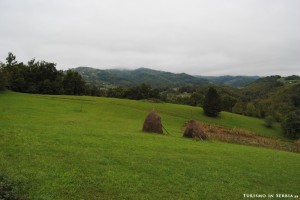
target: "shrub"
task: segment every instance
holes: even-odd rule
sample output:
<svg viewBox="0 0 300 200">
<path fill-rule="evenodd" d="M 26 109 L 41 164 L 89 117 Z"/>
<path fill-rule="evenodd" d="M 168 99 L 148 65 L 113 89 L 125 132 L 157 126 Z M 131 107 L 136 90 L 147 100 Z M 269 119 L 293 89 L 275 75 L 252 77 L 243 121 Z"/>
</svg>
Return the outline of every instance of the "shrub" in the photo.
<svg viewBox="0 0 300 200">
<path fill-rule="evenodd" d="M 7 180 L 7 178 L 0 174 L 0 199 L 3 200 L 21 200 L 25 199 L 24 197 L 20 197 L 17 193 L 18 193 L 19 187 L 16 183 L 12 183 L 11 181 Z"/>
<path fill-rule="evenodd" d="M 272 128 L 275 121 L 275 119 L 270 115 L 269 115 L 265 118 L 264 123 L 265 121 L 265 126 L 269 128 Z"/>
</svg>

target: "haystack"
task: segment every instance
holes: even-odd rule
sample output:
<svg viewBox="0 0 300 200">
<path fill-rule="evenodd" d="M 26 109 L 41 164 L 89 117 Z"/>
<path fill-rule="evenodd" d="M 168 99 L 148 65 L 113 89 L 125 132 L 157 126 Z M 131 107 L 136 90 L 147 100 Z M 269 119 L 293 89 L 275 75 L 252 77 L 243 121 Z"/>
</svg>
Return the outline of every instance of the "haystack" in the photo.
<svg viewBox="0 0 300 200">
<path fill-rule="evenodd" d="M 143 125 L 143 129 L 141 129 L 145 132 L 151 132 L 158 133 L 162 134 L 163 132 L 162 127 L 161 118 L 158 114 L 157 112 L 153 111 L 146 117 L 146 118 Z"/>
<path fill-rule="evenodd" d="M 191 120 L 187 123 L 183 136 L 186 137 L 191 138 L 200 139 L 204 140 L 208 138 L 207 134 L 205 133 L 199 123 L 198 124 L 195 120 Z"/>
</svg>

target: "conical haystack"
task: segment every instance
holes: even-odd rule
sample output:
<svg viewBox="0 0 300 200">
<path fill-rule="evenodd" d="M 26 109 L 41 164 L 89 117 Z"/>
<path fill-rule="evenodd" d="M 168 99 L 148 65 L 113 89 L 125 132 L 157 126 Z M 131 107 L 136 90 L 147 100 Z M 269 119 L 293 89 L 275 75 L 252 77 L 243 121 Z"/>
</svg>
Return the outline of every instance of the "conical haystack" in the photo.
<svg viewBox="0 0 300 200">
<path fill-rule="evenodd" d="M 200 139 L 204 140 L 208 138 L 207 134 L 205 133 L 199 123 L 198 124 L 195 120 L 191 120 L 187 123 L 183 136 L 186 137 L 191 138 Z"/>
<path fill-rule="evenodd" d="M 151 132 L 158 133 L 162 134 L 163 132 L 162 127 L 161 118 L 158 114 L 157 112 L 153 111 L 146 117 L 146 118 L 143 125 L 143 129 L 141 129 L 145 132 Z"/>
</svg>

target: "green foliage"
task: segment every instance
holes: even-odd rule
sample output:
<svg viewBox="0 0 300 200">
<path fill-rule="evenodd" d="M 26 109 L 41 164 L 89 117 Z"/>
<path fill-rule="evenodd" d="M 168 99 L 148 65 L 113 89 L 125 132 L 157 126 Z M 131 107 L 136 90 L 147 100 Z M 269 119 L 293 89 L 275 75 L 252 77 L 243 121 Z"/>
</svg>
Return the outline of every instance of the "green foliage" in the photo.
<svg viewBox="0 0 300 200">
<path fill-rule="evenodd" d="M 245 110 L 245 104 L 240 98 L 235 104 L 232 109 L 232 110 L 233 113 L 242 114 L 240 115 L 244 114 Z"/>
<path fill-rule="evenodd" d="M 199 106 L 203 105 L 204 97 L 205 96 L 197 92 L 193 92 L 190 97 L 189 100 L 188 105 L 195 106 Z"/>
<path fill-rule="evenodd" d="M 194 106 L 203 106 L 204 100 L 204 98 L 210 86 L 206 85 L 207 86 L 183 86 L 162 91 L 161 92 L 161 96 L 165 96 L 164 101 L 172 103 L 184 104 Z M 227 86 L 214 86 L 221 97 L 221 110 L 232 112 L 232 108 L 235 104 L 237 101 L 237 99 L 242 98 L 242 96 L 239 90 L 234 88 L 231 88 Z"/>
<path fill-rule="evenodd" d="M 295 139 L 299 139 L 300 137 L 300 113 L 298 110 L 297 112 L 293 112 L 288 115 L 287 116 L 285 120 L 282 124 L 282 127 L 284 131 L 284 134 L 288 137 Z"/>
<path fill-rule="evenodd" d="M 101 89 L 94 85 L 86 85 L 85 89 L 85 93 L 90 95 L 93 96 L 100 96 L 98 97 L 102 96 L 105 96 L 106 93 L 105 92 L 103 89 Z"/>
<path fill-rule="evenodd" d="M 17 64 L 16 57 L 16 56 L 12 54 L 14 53 L 9 52 L 7 58 L 6 59 L 6 63 L 7 67 L 9 67 L 13 66 Z"/>
<path fill-rule="evenodd" d="M 222 96 L 222 110 L 230 112 L 232 112 L 232 110 L 237 101 L 237 99 L 226 94 Z"/>
<path fill-rule="evenodd" d="M 255 106 L 252 102 L 251 102 L 247 104 L 246 107 L 245 114 L 248 116 L 257 117 L 258 113 L 258 112 Z"/>
<path fill-rule="evenodd" d="M 129 88 L 125 91 L 125 97 L 129 99 L 139 100 L 141 99 L 158 98 L 159 98 L 159 90 L 155 89 L 151 89 L 153 88 L 149 85 L 143 83 L 141 85 Z"/>
<path fill-rule="evenodd" d="M 138 100 L 145 99 L 152 99 L 150 98 L 158 99 L 160 98 L 158 89 L 154 89 L 149 85 L 143 83 L 143 84 L 136 86 L 127 88 L 119 87 L 112 88 L 108 89 L 106 96 L 108 97 L 123 98 Z"/>
<path fill-rule="evenodd" d="M 271 128 L 273 127 L 275 121 L 274 117 L 270 116 L 272 115 L 267 115 L 269 116 L 266 116 L 264 120 L 265 124 L 266 127 Z"/>
<path fill-rule="evenodd" d="M 59 71 L 55 68 L 56 64 L 43 61 L 36 62 L 35 59 L 30 60 L 27 65 L 22 63 L 18 63 L 15 56 L 11 52 L 6 59 L 6 65 L 1 65 L 0 72 L 0 77 L 3 77 L 0 82 L 0 89 L 6 88 L 14 91 L 21 92 L 29 93 L 50 94 L 65 94 L 80 95 L 84 94 L 86 87 L 85 81 L 82 78 L 77 72 L 68 71 L 64 75 L 63 71 Z"/>
<path fill-rule="evenodd" d="M 266 98 L 258 99 L 263 105 L 266 114 L 271 115 L 278 121 L 283 121 L 285 117 L 286 116 L 290 113 L 293 112 L 298 109 L 300 104 L 298 100 L 300 99 L 300 84 L 297 84 L 293 85 L 286 85 L 282 87 L 277 89 L 276 91 L 270 92 Z"/>
<path fill-rule="evenodd" d="M 108 97 L 121 98 L 125 98 L 125 89 L 122 87 L 114 87 L 116 88 L 112 88 L 108 89 L 107 94 L 106 96 Z"/>
<path fill-rule="evenodd" d="M 62 85 L 62 81 L 64 76 L 63 72 L 56 69 L 56 64 L 43 61 L 39 61 L 37 62 L 33 59 L 28 62 L 27 70 L 26 68 L 25 73 L 25 80 L 27 88 L 22 92 L 45 94 L 60 94 L 64 93 Z"/>
<path fill-rule="evenodd" d="M 203 108 L 205 115 L 206 115 L 210 117 L 216 117 L 218 116 L 220 111 L 221 111 L 221 99 L 219 95 L 216 90 L 212 87 L 210 87 L 205 97 L 204 101 Z"/>
<path fill-rule="evenodd" d="M 16 183 L 14 183 L 11 181 L 6 177 L 2 174 L 0 174 L 0 199 L 3 200 L 24 200 L 24 198 L 19 195 L 20 186 Z"/>
<path fill-rule="evenodd" d="M 242 93 L 252 99 L 266 97 L 270 92 L 274 92 L 275 91 L 279 88 L 283 86 L 283 84 L 279 81 L 278 80 L 282 77 L 278 76 L 270 76 L 268 77 L 262 78 L 257 80 L 251 84 L 246 87 L 242 89 Z"/>
<path fill-rule="evenodd" d="M 78 72 L 75 72 L 71 70 L 67 70 L 63 80 L 62 82 L 65 93 L 65 94 L 74 95 L 83 95 L 85 91 L 85 82 L 81 76 Z"/>
<path fill-rule="evenodd" d="M 5 65 L 0 62 L 0 91 L 5 90 L 7 86 L 7 77 L 8 79 L 6 72 L 4 71 L 4 67 Z"/>
</svg>

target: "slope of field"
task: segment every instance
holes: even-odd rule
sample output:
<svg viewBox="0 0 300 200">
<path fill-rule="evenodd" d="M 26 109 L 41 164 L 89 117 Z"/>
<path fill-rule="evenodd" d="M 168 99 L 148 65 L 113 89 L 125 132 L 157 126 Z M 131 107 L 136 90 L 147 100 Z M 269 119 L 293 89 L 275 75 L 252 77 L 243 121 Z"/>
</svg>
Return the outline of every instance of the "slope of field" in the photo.
<svg viewBox="0 0 300 200">
<path fill-rule="evenodd" d="M 169 104 L 159 104 L 147 102 L 116 99 L 88 97 L 35 95 L 7 92 L 0 93 L 0 175 L 3 174 L 13 182 L 17 182 L 29 199 L 242 199 L 244 193 L 275 194 L 299 194 L 300 176 L 300 155 L 293 153 L 240 145 L 229 144 L 211 141 L 200 142 L 182 138 L 182 124 L 192 116 L 200 120 L 229 127 L 240 127 L 253 130 L 265 136 L 280 137 L 280 128 L 272 129 L 265 128 L 260 120 L 227 113 L 222 113 L 221 119 L 212 119 L 204 117 L 200 108 Z M 141 133 L 141 129 L 144 118 L 151 109 L 157 109 L 162 116 L 163 124 L 171 134 L 170 136 Z"/>
</svg>

